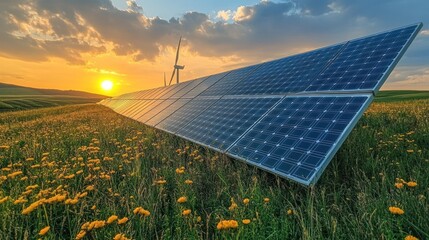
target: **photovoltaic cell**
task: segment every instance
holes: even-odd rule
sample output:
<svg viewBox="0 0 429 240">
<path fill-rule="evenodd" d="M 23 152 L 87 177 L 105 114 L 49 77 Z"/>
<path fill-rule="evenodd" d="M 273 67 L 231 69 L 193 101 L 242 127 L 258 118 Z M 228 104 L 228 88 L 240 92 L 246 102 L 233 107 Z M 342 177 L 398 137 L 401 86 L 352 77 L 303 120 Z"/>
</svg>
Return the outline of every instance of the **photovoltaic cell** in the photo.
<svg viewBox="0 0 429 240">
<path fill-rule="evenodd" d="M 344 44 L 334 46 L 325 48 L 269 62 L 262 64 L 255 72 L 251 73 L 249 77 L 241 79 L 237 87 L 228 92 L 228 94 L 233 95 L 279 94 L 298 92 L 305 90 L 313 79 L 335 56 Z"/>
<path fill-rule="evenodd" d="M 305 91 L 322 91 L 345 90 L 378 90 L 381 85 L 387 77 L 386 74 L 389 74 L 407 47 L 420 29 L 422 25 L 414 25 L 412 26 L 352 41 L 348 42 L 345 48 L 323 73 L 310 83 Z"/>
<path fill-rule="evenodd" d="M 201 78 L 200 78 L 193 80 L 182 83 L 178 83 L 181 84 L 186 84 L 185 88 L 184 86 L 180 91 L 178 91 L 173 95 L 170 98 L 174 99 L 183 97 L 184 95 L 192 90 L 205 80 L 208 77 L 203 77 Z"/>
<path fill-rule="evenodd" d="M 163 110 L 161 111 L 146 122 L 144 123 L 151 126 L 155 126 L 156 125 L 160 122 L 168 117 L 183 106 L 184 105 L 190 101 L 190 99 L 176 99 L 173 103 Z"/>
<path fill-rule="evenodd" d="M 212 75 L 205 79 L 201 80 L 197 80 L 197 81 L 201 81 L 197 86 L 183 96 L 182 98 L 194 98 L 196 97 L 202 92 L 214 84 L 230 72 L 224 72 L 218 74 Z"/>
<path fill-rule="evenodd" d="M 171 133 L 174 133 L 186 124 L 192 121 L 196 117 L 204 111 L 205 109 L 218 100 L 219 99 L 203 99 L 195 98 L 183 106 L 175 112 L 158 124 L 156 127 Z"/>
<path fill-rule="evenodd" d="M 229 99 L 221 99 L 217 101 L 197 116 L 188 124 L 178 130 L 176 134 L 192 140 L 220 150 L 225 150 L 235 141 L 257 120 L 275 104 L 280 98 L 233 98 Z"/>
<path fill-rule="evenodd" d="M 368 106 L 379 89 L 422 27 L 420 23 L 385 32 L 281 59 L 214 75 L 170 86 L 126 94 L 99 102 L 121 114 L 213 149 L 285 178 L 307 185 L 314 184 Z"/>
<path fill-rule="evenodd" d="M 200 94 L 200 96 L 212 96 L 227 95 L 232 91 L 234 91 L 235 87 L 240 81 L 241 80 L 245 79 L 248 75 L 260 66 L 261 65 L 256 65 L 248 67 L 247 67 L 231 71 L 229 73 L 214 84 Z"/>
<path fill-rule="evenodd" d="M 286 97 L 255 125 L 232 147 L 227 152 L 232 155 L 241 159 L 245 159 L 249 164 L 271 169 L 281 175 L 307 184 L 311 182 L 318 170 L 331 159 L 326 156 L 334 154 L 335 146 L 340 143 L 344 136 L 343 132 L 352 128 L 368 105 L 372 95 L 366 96 L 318 96 Z"/>
</svg>

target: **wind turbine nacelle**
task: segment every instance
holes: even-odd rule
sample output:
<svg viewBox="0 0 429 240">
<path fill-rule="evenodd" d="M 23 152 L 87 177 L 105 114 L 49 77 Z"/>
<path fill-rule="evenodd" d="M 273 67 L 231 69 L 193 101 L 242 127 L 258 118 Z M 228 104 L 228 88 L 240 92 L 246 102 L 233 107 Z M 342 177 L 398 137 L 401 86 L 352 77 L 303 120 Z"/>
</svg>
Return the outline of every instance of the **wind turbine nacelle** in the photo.
<svg viewBox="0 0 429 240">
<path fill-rule="evenodd" d="M 184 69 L 185 66 L 178 65 L 174 65 L 174 68 L 177 69 L 181 70 Z"/>
</svg>

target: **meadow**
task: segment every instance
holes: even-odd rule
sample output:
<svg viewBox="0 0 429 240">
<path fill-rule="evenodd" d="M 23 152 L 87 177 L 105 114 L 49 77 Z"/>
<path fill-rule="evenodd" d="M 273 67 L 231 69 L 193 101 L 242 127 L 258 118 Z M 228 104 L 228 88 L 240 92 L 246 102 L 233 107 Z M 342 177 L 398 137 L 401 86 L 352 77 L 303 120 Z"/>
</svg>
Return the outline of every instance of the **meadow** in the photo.
<svg viewBox="0 0 429 240">
<path fill-rule="evenodd" d="M 429 100 L 382 102 L 372 104 L 332 161 L 314 188 L 308 188 L 277 177 L 212 151 L 118 115 L 106 107 L 92 104 L 65 106 L 0 114 L 0 239 L 234 239 L 429 239 Z"/>
</svg>

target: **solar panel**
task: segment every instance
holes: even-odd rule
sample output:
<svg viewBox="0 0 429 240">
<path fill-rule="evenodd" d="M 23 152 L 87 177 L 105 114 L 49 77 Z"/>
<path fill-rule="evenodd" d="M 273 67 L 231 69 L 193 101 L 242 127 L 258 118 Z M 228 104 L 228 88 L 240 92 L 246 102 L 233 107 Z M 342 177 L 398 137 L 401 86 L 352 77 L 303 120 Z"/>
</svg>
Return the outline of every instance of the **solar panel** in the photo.
<svg viewBox="0 0 429 240">
<path fill-rule="evenodd" d="M 324 170 L 371 102 L 379 89 L 422 27 L 422 23 L 418 23 L 389 31 L 276 60 L 209 76 L 171 86 L 136 92 L 101 101 L 100 103 L 123 115 L 215 150 L 282 177 L 307 185 L 314 185 Z"/>
<path fill-rule="evenodd" d="M 352 129 L 372 99 L 372 95 L 354 96 L 308 96 L 286 97 L 257 123 L 238 141 L 228 150 L 228 154 L 237 158 L 245 159 L 248 163 L 270 169 L 285 177 L 292 178 L 297 181 L 307 184 L 311 183 L 318 169 L 327 163 L 335 152 L 337 145 L 341 144 L 346 136 L 344 132 Z"/>
</svg>

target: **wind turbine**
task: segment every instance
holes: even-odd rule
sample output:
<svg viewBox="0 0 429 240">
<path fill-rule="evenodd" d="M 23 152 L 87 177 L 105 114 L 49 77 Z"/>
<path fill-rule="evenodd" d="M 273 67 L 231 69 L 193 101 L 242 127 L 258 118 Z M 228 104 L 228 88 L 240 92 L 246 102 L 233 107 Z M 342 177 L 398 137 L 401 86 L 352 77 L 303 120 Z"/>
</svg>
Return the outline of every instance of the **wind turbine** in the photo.
<svg viewBox="0 0 429 240">
<path fill-rule="evenodd" d="M 178 45 L 176 54 L 176 58 L 174 67 L 171 78 L 169 84 L 170 86 L 175 74 L 177 78 L 176 83 L 179 83 L 179 70 L 183 70 L 185 66 L 179 65 L 177 64 L 178 62 L 179 57 L 179 53 L 182 37 L 180 37 Z"/>
</svg>

